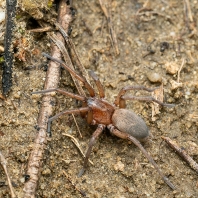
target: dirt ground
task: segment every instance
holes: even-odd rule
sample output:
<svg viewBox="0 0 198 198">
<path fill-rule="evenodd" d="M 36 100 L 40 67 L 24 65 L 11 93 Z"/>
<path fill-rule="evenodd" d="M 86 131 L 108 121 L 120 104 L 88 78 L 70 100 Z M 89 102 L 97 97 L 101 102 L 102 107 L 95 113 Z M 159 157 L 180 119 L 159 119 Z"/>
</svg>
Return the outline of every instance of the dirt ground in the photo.
<svg viewBox="0 0 198 198">
<path fill-rule="evenodd" d="M 62 134 L 66 133 L 73 136 L 78 140 L 82 150 L 86 151 L 90 137 L 96 128 L 88 125 L 80 116 L 75 117 L 83 137 L 81 139 L 72 115 L 64 116 L 52 123 L 52 135 L 49 139 L 45 153 L 41 175 L 36 197 L 40 198 L 63 197 L 83 197 L 77 189 L 81 189 L 89 198 L 134 198 L 139 197 L 144 198 L 148 197 L 155 198 L 159 197 L 168 198 L 193 198 L 198 197 L 198 178 L 196 172 L 189 167 L 179 156 L 162 141 L 161 136 L 167 136 L 174 140 L 192 156 L 194 160 L 198 161 L 197 121 L 198 117 L 198 69 L 197 65 L 198 55 L 197 51 L 198 47 L 196 27 L 196 20 L 194 29 L 188 27 L 189 21 L 185 14 L 183 1 L 173 0 L 153 0 L 147 9 L 140 11 L 146 1 L 129 1 L 125 0 L 119 1 L 113 0 L 109 6 L 111 10 L 113 27 L 116 34 L 120 54 L 116 55 L 112 45 L 106 19 L 98 1 L 73 1 L 76 12 L 75 19 L 72 23 L 72 38 L 81 60 L 86 69 L 95 71 L 104 86 L 106 93 L 106 98 L 113 103 L 115 97 L 121 88 L 127 85 L 143 85 L 147 87 L 155 87 L 163 85 L 164 91 L 163 102 L 175 104 L 175 108 L 160 107 L 156 109 L 150 102 L 127 101 L 127 108 L 132 110 L 144 119 L 150 130 L 149 140 L 143 144 L 145 148 L 152 156 L 163 172 L 177 188 L 174 192 L 163 182 L 156 171 L 137 147 L 131 143 L 113 136 L 107 130 L 103 133 L 94 147 L 90 160 L 93 162 L 81 178 L 76 177 L 83 165 L 83 158 L 79 151 L 69 137 Z M 16 33 L 15 37 L 20 39 L 23 31 L 23 37 L 31 40 L 31 45 L 26 52 L 26 61 L 19 61 L 19 56 L 16 60 L 13 75 L 13 86 L 8 98 L 4 100 L 0 99 L 0 150 L 7 159 L 9 172 L 19 198 L 23 188 L 27 164 L 37 130 L 35 129 L 42 95 L 31 95 L 32 91 L 42 90 L 45 79 L 47 61 L 39 54 L 34 53 L 36 49 L 50 53 L 50 41 L 45 33 L 28 33 L 23 29 L 26 24 L 28 29 L 33 28 L 33 20 L 25 13 L 18 21 L 18 27 L 22 27 Z M 81 106 L 74 100 L 57 94 L 54 114 L 64 109 L 75 108 Z M 59 87 L 77 93 L 75 86 L 67 72 L 63 70 Z M 9 197 L 9 189 L 6 183 L 6 178 L 2 168 L 0 168 L 0 197 Z M 198 1 L 189 1 L 194 21 L 198 17 Z M 148 92 L 140 91 L 127 93 L 133 95 L 151 95 Z M 70 180 L 64 175 L 63 170 L 69 175 Z M 75 186 L 70 183 L 71 180 Z"/>
</svg>

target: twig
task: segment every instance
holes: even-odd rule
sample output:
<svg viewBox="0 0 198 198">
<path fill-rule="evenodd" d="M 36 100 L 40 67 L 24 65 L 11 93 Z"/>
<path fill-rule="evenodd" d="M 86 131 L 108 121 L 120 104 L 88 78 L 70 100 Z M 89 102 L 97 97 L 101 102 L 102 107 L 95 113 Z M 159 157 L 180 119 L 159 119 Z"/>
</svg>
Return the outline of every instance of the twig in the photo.
<svg viewBox="0 0 198 198">
<path fill-rule="evenodd" d="M 189 0 L 184 0 L 184 3 L 186 8 L 185 8 L 187 16 L 191 23 L 192 21 L 193 23 L 193 19 L 191 10 Z"/>
<path fill-rule="evenodd" d="M 54 29 L 52 27 L 48 26 L 49 27 L 45 27 L 33 29 L 28 30 L 28 32 L 32 32 L 37 33 L 45 32 L 54 31 Z"/>
<path fill-rule="evenodd" d="M 193 21 L 193 17 L 191 9 L 189 0 L 184 0 L 184 9 L 186 21 L 187 28 L 191 31 L 191 35 L 190 33 L 189 37 L 193 37 L 192 36 L 197 34 L 196 25 L 194 19 Z"/>
<path fill-rule="evenodd" d="M 83 156 L 85 159 L 85 155 L 80 147 L 80 145 L 76 139 L 72 136 L 68 134 L 64 133 L 62 134 L 64 135 L 71 138 L 73 143 L 74 143 L 79 150 L 80 152 Z M 93 163 L 90 159 L 89 161 L 91 165 L 92 164 L 93 166 Z"/>
<path fill-rule="evenodd" d="M 17 197 L 14 192 L 14 189 L 13 189 L 11 181 L 7 170 L 7 165 L 6 167 L 7 162 L 2 153 L 0 151 L 0 162 L 3 168 L 7 178 L 8 184 L 9 187 L 11 192 L 11 196 L 12 198 L 16 198 Z"/>
<path fill-rule="evenodd" d="M 187 153 L 184 149 L 180 148 L 178 144 L 174 141 L 172 140 L 168 137 L 166 137 L 162 136 L 161 138 L 178 154 L 188 163 L 190 167 L 198 173 L 198 165 Z"/>
<path fill-rule="evenodd" d="M 82 135 L 79 127 L 76 121 L 74 114 L 72 114 L 72 116 L 76 125 L 76 126 L 81 138 L 82 138 Z"/>
<path fill-rule="evenodd" d="M 106 1 L 100 0 L 99 1 L 100 5 L 107 19 L 108 26 L 111 38 L 112 44 L 115 50 L 117 56 L 118 55 L 119 55 L 120 52 L 119 51 L 117 40 L 117 38 L 115 32 L 113 28 L 111 17 L 111 13 L 109 11 L 106 6 Z"/>
<path fill-rule="evenodd" d="M 163 90 L 163 82 L 159 87 L 159 88 L 153 91 L 152 94 L 152 95 L 155 99 L 160 101 L 163 102 L 164 95 Z M 160 109 L 159 104 L 153 103 L 152 104 L 152 121 L 155 121 L 156 120 L 155 115 L 156 115 L 160 113 Z"/>
<path fill-rule="evenodd" d="M 39 130 L 35 140 L 33 149 L 29 158 L 29 160 L 27 174 L 30 175 L 30 179 L 25 183 L 24 190 L 24 198 L 35 198 L 36 190 L 38 183 L 43 156 L 47 141 L 47 136 L 46 134 L 48 118 L 52 113 L 52 107 L 51 103 L 52 97 L 50 94 L 47 94 L 43 96 L 42 101 L 42 108 L 40 109 L 38 121 Z M 52 61 L 49 64 L 49 68 L 47 73 L 45 85 L 45 89 L 54 88 L 56 88 L 58 85 L 60 73 L 60 65 Z M 72 18 L 70 14 L 70 10 L 68 6 L 66 5 L 65 0 L 61 0 L 59 4 L 59 12 L 58 19 L 66 31 L 68 30 L 69 24 L 71 22 Z M 52 57 L 60 59 L 61 55 L 60 51 L 56 45 L 54 45 L 52 49 Z M 57 37 L 64 42 L 64 39 L 63 39 L 61 34 L 57 32 Z"/>
<path fill-rule="evenodd" d="M 136 12 L 136 16 L 140 14 L 139 13 L 143 12 L 144 11 L 149 11 L 153 10 L 150 8 L 150 4 L 151 4 L 150 0 L 145 0 L 147 1 L 143 4 L 142 8 L 141 8 Z"/>
<path fill-rule="evenodd" d="M 84 193 L 82 190 L 77 187 L 76 188 L 76 184 L 74 184 L 70 178 L 66 173 L 67 172 L 63 171 L 64 174 L 68 180 L 72 185 L 75 189 L 76 190 L 83 196 L 86 197 L 85 191 Z"/>
<path fill-rule="evenodd" d="M 178 71 L 177 82 L 178 84 L 180 80 L 180 73 L 185 63 L 185 59 L 183 57 L 182 63 Z"/>
<path fill-rule="evenodd" d="M 3 93 L 4 95 L 8 94 L 9 91 L 12 85 L 12 74 L 13 58 L 12 39 L 14 26 L 15 22 L 15 18 L 16 10 L 17 0 L 6 0 L 6 11 L 7 9 L 6 16 L 6 29 L 4 42 L 5 44 L 4 49 L 5 47 L 4 57 L 5 61 L 3 65 L 2 86 L 3 88 Z"/>
</svg>

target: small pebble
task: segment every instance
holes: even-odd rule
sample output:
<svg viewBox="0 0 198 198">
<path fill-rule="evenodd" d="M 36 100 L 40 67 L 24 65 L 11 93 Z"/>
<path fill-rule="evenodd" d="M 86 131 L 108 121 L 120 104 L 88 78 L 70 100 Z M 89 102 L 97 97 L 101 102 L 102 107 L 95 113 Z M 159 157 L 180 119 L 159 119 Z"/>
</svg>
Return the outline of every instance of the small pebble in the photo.
<svg viewBox="0 0 198 198">
<path fill-rule="evenodd" d="M 25 177 L 21 177 L 20 180 L 21 183 L 25 183 Z"/>
<path fill-rule="evenodd" d="M 162 80 L 162 78 L 160 74 L 154 72 L 150 72 L 147 74 L 147 79 L 148 77 L 149 81 L 154 83 L 157 82 L 161 82 Z"/>
<path fill-rule="evenodd" d="M 5 19 L 5 11 L 2 11 L 1 9 L 0 14 L 0 23 L 4 21 Z"/>
<path fill-rule="evenodd" d="M 124 169 L 124 164 L 120 161 L 118 161 L 114 166 L 115 171 L 116 170 L 123 171 Z"/>
<path fill-rule="evenodd" d="M 178 89 L 178 88 L 183 86 L 183 84 L 175 81 L 171 79 L 170 81 L 171 85 L 171 90 L 173 90 Z"/>
<path fill-rule="evenodd" d="M 171 61 L 173 62 L 168 62 L 165 64 L 166 70 L 167 73 L 172 74 L 172 75 L 177 73 L 179 69 L 180 66 L 175 62 Z"/>
<path fill-rule="evenodd" d="M 48 168 L 42 171 L 42 175 L 50 175 L 51 174 L 51 170 Z"/>
</svg>

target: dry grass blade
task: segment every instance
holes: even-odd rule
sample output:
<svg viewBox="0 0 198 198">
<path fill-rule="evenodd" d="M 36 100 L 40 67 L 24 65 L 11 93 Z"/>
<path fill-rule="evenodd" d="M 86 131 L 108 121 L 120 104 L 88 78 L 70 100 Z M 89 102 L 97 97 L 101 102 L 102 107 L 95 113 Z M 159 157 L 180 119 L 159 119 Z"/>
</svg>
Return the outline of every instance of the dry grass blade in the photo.
<svg viewBox="0 0 198 198">
<path fill-rule="evenodd" d="M 74 143 L 79 150 L 80 152 L 83 156 L 85 159 L 85 155 L 80 147 L 80 145 L 76 139 L 72 136 L 68 134 L 64 133 L 62 134 L 64 135 L 71 138 L 73 143 Z M 89 161 L 91 165 L 92 164 L 93 166 L 93 163 L 90 159 Z"/>
<path fill-rule="evenodd" d="M 191 23 L 192 21 L 193 23 L 193 19 L 192 12 L 190 6 L 189 0 L 184 0 L 184 4 L 187 16 Z"/>
<path fill-rule="evenodd" d="M 185 59 L 183 57 L 182 63 L 178 71 L 177 82 L 178 84 L 180 80 L 180 74 L 183 67 L 185 63 Z"/>
<path fill-rule="evenodd" d="M 193 35 L 197 35 L 196 23 L 195 22 L 193 19 L 193 17 L 191 9 L 189 0 L 184 0 L 184 9 L 185 15 L 186 25 L 191 32 L 189 36 L 190 37 L 195 36 Z"/>
<path fill-rule="evenodd" d="M 81 138 L 82 138 L 82 133 L 81 135 L 80 129 L 76 121 L 74 114 L 72 114 L 72 116 L 76 125 L 76 126 Z"/>
<path fill-rule="evenodd" d="M 7 162 L 5 158 L 1 152 L 0 153 L 0 162 L 3 168 L 7 178 L 8 184 L 9 187 L 11 192 L 11 196 L 12 198 L 16 198 L 17 197 L 14 192 L 14 189 L 13 189 L 11 181 L 7 170 L 7 165 L 6 167 L 7 163 Z"/>
</svg>

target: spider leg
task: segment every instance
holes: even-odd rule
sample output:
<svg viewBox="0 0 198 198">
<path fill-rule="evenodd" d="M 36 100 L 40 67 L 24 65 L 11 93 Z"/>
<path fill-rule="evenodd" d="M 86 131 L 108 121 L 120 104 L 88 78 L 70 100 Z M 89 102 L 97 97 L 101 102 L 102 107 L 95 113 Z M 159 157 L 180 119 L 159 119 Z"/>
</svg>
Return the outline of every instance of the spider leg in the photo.
<svg viewBox="0 0 198 198">
<path fill-rule="evenodd" d="M 105 96 L 105 92 L 103 87 L 98 77 L 93 71 L 89 71 L 89 74 L 93 79 L 98 89 L 100 98 L 104 98 Z"/>
<path fill-rule="evenodd" d="M 120 105 L 120 102 L 121 98 L 127 91 L 132 90 L 144 90 L 150 92 L 155 91 L 153 90 L 158 89 L 156 88 L 152 89 L 144 87 L 145 86 L 132 86 L 128 85 L 130 86 L 126 86 L 121 89 L 116 98 L 114 102 L 114 103 L 116 106 Z"/>
<path fill-rule="evenodd" d="M 144 97 L 128 96 L 124 96 L 125 93 L 130 90 L 144 90 L 149 92 L 153 92 L 154 90 L 158 89 L 158 87 L 151 89 L 152 88 L 147 88 L 143 86 L 126 86 L 122 88 L 119 93 L 114 102 L 114 103 L 117 107 L 119 105 L 120 108 L 125 108 L 126 106 L 126 102 L 124 101 L 129 100 L 133 100 L 148 101 L 152 101 L 157 103 L 163 106 L 172 107 L 173 107 L 176 105 L 163 103 L 161 101 L 154 99 L 156 98 L 150 97 Z"/>
<path fill-rule="evenodd" d="M 52 60 L 52 61 L 56 61 L 56 62 L 60 63 L 60 65 L 64 67 L 68 72 L 80 81 L 82 82 L 87 89 L 91 97 L 94 97 L 95 95 L 95 94 L 94 90 L 84 77 L 83 77 L 78 74 L 72 69 L 69 67 L 62 61 L 52 57 L 49 55 L 45 53 L 42 53 L 42 55 Z"/>
<path fill-rule="evenodd" d="M 38 91 L 33 92 L 30 94 L 42 94 L 50 92 L 57 92 L 70 97 L 78 100 L 82 101 L 82 107 L 87 107 L 86 98 L 87 97 L 80 96 L 80 95 L 69 92 L 66 91 L 58 88 L 54 88 L 56 89 L 49 89 Z M 92 116 L 91 118 L 92 112 L 88 113 L 87 119 L 88 118 L 89 118 L 88 123 L 91 123 L 92 121 Z M 84 117 L 85 117 L 86 113 L 85 111 L 85 113 L 81 113 L 81 116 Z"/>
<path fill-rule="evenodd" d="M 81 177 L 84 173 L 87 167 L 89 157 L 91 153 L 93 147 L 96 141 L 103 131 L 105 127 L 105 125 L 99 124 L 95 132 L 93 133 L 89 143 L 88 149 L 86 153 L 84 162 L 83 167 L 80 171 L 78 175 L 78 177 Z"/>
<path fill-rule="evenodd" d="M 108 125 L 107 127 L 110 131 L 111 133 L 120 138 L 129 140 L 133 142 L 142 152 L 148 160 L 154 167 L 161 177 L 164 182 L 173 190 L 177 189 L 175 187 L 162 172 L 159 167 L 153 159 L 148 153 L 137 139 L 126 133 L 122 132 L 117 129 L 112 125 Z"/>
<path fill-rule="evenodd" d="M 90 111 L 90 108 L 88 107 L 81 107 L 83 108 L 75 109 L 67 110 L 63 111 L 48 119 L 47 131 L 50 135 L 51 137 L 51 128 L 50 130 L 51 126 L 51 122 L 59 117 L 63 115 L 70 114 L 79 114 L 84 113 Z"/>
<path fill-rule="evenodd" d="M 160 105 L 168 107 L 174 107 L 175 105 L 174 104 L 170 104 L 164 103 L 160 101 L 155 99 L 154 97 L 150 96 L 141 97 L 131 96 L 122 96 L 122 99 L 125 100 L 133 100 L 146 101 L 153 102 L 151 101 L 158 103 Z"/>
<path fill-rule="evenodd" d="M 80 96 L 80 95 L 69 92 L 66 91 L 58 88 L 54 88 L 56 89 L 49 89 L 38 91 L 33 92 L 30 94 L 40 94 L 41 93 L 42 94 L 50 92 L 57 92 L 70 97 L 78 100 L 85 101 L 86 99 L 86 97 Z"/>
</svg>

